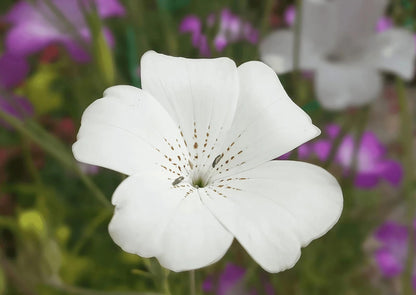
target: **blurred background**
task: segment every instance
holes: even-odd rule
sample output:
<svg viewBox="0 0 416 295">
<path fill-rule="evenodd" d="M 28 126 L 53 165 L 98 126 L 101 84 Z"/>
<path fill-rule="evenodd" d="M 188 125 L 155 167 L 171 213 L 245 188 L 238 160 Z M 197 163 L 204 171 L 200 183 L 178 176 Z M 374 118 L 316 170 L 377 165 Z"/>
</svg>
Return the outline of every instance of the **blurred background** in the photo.
<svg viewBox="0 0 416 295">
<path fill-rule="evenodd" d="M 84 109 L 108 87 L 117 84 L 140 86 L 140 56 L 150 49 L 166 54 L 193 58 L 227 56 L 238 64 L 251 60 L 262 60 L 275 70 L 290 97 L 309 114 L 323 133 L 318 138 L 281 157 L 310 162 L 325 168 L 338 178 L 344 193 L 344 209 L 341 219 L 330 232 L 303 249 L 301 258 L 294 268 L 278 274 L 265 273 L 236 242 L 219 262 L 196 272 L 197 294 L 302 294 L 307 295 L 416 294 L 415 216 L 416 194 L 414 110 L 416 97 L 415 62 L 416 3 L 412 0 L 297 0 L 29 0 L 23 1 L 1 0 L 0 5 L 0 36 L 1 42 L 0 71 L 0 294 L 78 294 L 82 295 L 167 294 L 177 294 L 189 294 L 188 273 L 168 273 L 153 259 L 144 259 L 124 252 L 112 242 L 107 229 L 113 210 L 109 199 L 124 176 L 112 171 L 75 162 L 71 151 Z"/>
</svg>

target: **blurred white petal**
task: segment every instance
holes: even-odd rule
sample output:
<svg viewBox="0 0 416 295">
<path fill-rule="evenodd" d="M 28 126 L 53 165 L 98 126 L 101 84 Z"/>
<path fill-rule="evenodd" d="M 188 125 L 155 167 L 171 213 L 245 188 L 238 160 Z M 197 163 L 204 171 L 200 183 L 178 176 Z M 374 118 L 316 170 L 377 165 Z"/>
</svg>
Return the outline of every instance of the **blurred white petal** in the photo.
<svg viewBox="0 0 416 295">
<path fill-rule="evenodd" d="M 281 30 L 269 34 L 261 43 L 259 48 L 262 61 L 269 65 L 277 73 L 281 74 L 293 71 L 294 35 L 292 31 L 285 30 Z M 314 70 L 319 63 L 322 57 L 319 50 L 315 46 L 309 39 L 302 39 L 301 49 L 299 63 L 300 70 Z"/>
<path fill-rule="evenodd" d="M 348 52 L 355 50 L 359 47 L 375 34 L 375 29 L 378 21 L 384 14 L 388 1 L 389 0 L 336 0 L 332 2 L 336 5 L 336 46 L 335 50 Z"/>
<path fill-rule="evenodd" d="M 316 73 L 315 80 L 315 86 L 318 99 L 322 106 L 331 110 L 341 110 L 348 107 L 364 105 L 377 98 L 381 91 L 382 87 L 382 80 L 381 76 L 376 69 L 359 65 L 361 64 L 333 63 L 325 62 L 320 65 Z"/>
<path fill-rule="evenodd" d="M 384 70 L 398 75 L 405 79 L 410 80 L 414 75 L 415 69 L 416 49 L 414 35 L 410 32 L 408 30 L 395 28 L 397 29 L 392 29 L 379 33 L 372 38 L 368 45 L 365 57 L 364 62 L 381 70 Z"/>
</svg>

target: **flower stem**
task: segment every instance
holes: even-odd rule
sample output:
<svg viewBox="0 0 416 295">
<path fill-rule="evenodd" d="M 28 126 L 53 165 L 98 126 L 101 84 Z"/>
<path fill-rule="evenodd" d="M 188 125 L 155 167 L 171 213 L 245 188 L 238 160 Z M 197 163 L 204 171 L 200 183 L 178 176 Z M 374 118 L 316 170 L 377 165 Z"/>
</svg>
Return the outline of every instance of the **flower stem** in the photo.
<svg viewBox="0 0 416 295">
<path fill-rule="evenodd" d="M 296 0 L 296 15 L 294 33 L 293 55 L 293 67 L 294 73 L 295 75 L 299 75 L 299 65 L 300 61 L 301 43 L 302 26 L 303 6 L 303 1 L 301 0 Z"/>
<path fill-rule="evenodd" d="M 64 145 L 40 126 L 34 122 L 28 121 L 24 123 L 13 116 L 0 109 L 0 118 L 10 125 L 24 136 L 34 142 L 46 152 L 48 153 L 57 160 L 77 174 L 88 189 L 92 192 L 94 197 L 103 205 L 107 207 L 111 206 L 110 202 L 105 197 L 101 191 L 90 178 L 83 173 Z"/>
<path fill-rule="evenodd" d="M 270 18 L 270 13 L 273 7 L 274 1 L 275 0 L 266 0 L 264 4 L 263 17 L 260 29 L 261 36 L 264 36 L 269 26 Z"/>
<path fill-rule="evenodd" d="M 409 233 L 407 258 L 402 278 L 403 295 L 408 295 L 413 294 L 412 280 L 413 266 L 415 258 L 415 251 L 414 247 L 415 243 L 415 234 L 413 226 L 413 221 L 415 216 L 416 202 L 415 194 L 412 183 L 414 179 L 414 168 L 415 170 L 413 148 L 414 150 L 413 139 L 414 141 L 413 132 L 413 122 L 411 110 L 408 99 L 406 96 L 404 83 L 400 78 L 396 78 L 396 90 L 397 90 L 401 121 L 401 143 L 403 147 L 403 157 L 402 161 L 404 168 L 403 193 L 406 201 L 408 230 Z"/>
<path fill-rule="evenodd" d="M 60 283 L 49 283 L 46 285 L 50 287 L 65 293 L 63 294 L 80 295 L 162 295 L 161 293 L 147 292 L 137 292 L 115 291 L 102 291 L 84 288 L 68 285 Z"/>
<path fill-rule="evenodd" d="M 338 133 L 332 143 L 332 145 L 328 156 L 323 165 L 323 168 L 328 169 L 331 165 L 334 160 L 340 146 L 345 136 L 351 129 L 355 122 L 355 118 L 351 118 L 345 125 L 341 126 L 340 132 Z"/>
<path fill-rule="evenodd" d="M 369 111 L 370 110 L 368 106 L 362 109 L 360 115 L 358 119 L 358 124 L 354 140 L 353 157 L 352 155 L 351 165 L 351 169 L 350 167 L 351 174 L 350 179 L 352 183 L 354 183 L 356 174 L 357 174 L 357 170 L 359 162 L 358 158 L 360 150 L 362 139 L 368 119 Z"/>
<path fill-rule="evenodd" d="M 189 270 L 190 287 L 190 295 L 196 295 L 196 291 L 195 274 L 195 270 L 191 270 L 190 272 Z"/>
<path fill-rule="evenodd" d="M 293 61 L 292 59 L 293 67 L 292 82 L 295 95 L 298 104 L 302 105 L 306 103 L 305 99 L 306 97 L 304 89 L 305 86 L 301 78 L 300 66 L 301 52 L 301 45 L 302 47 L 301 41 L 302 29 L 303 7 L 303 0 L 296 0 L 296 17 L 294 29 L 293 54 Z"/>
</svg>

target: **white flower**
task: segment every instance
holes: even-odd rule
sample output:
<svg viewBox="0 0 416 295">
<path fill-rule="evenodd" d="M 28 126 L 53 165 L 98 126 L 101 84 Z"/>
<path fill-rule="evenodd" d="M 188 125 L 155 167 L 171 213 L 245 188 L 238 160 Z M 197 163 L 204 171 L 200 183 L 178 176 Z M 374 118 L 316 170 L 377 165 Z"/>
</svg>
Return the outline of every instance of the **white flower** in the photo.
<svg viewBox="0 0 416 295">
<path fill-rule="evenodd" d="M 324 108 L 338 110 L 353 106 L 359 106 L 370 102 L 378 96 L 382 88 L 382 79 L 380 70 L 394 73 L 406 79 L 413 78 L 416 52 L 414 39 L 411 33 L 403 29 L 393 28 L 380 33 L 376 33 L 376 25 L 385 9 L 388 0 L 304 0 L 302 26 L 300 58 L 300 69 L 316 71 L 315 86 L 317 96 Z M 269 65 L 278 73 L 285 73 L 293 70 L 293 45 L 294 33 L 290 30 L 280 30 L 269 35 L 262 41 L 260 48 L 262 60 Z"/>
<path fill-rule="evenodd" d="M 300 254 L 300 248 L 328 231 L 339 218 L 342 208 L 342 192 L 336 180 L 322 168 L 310 164 L 291 161 L 270 161 L 318 135 L 320 130 L 312 125 L 310 118 L 290 100 L 272 69 L 260 62 L 248 62 L 237 68 L 233 61 L 227 58 L 209 59 L 185 59 L 148 52 L 141 58 L 142 89 L 126 86 L 115 86 L 106 90 L 103 98 L 96 101 L 84 111 L 77 142 L 73 146 L 74 155 L 79 161 L 112 169 L 130 176 L 115 190 L 112 201 L 117 208 L 108 229 L 112 238 L 124 251 L 146 257 L 156 257 L 164 267 L 176 271 L 195 269 L 214 263 L 224 255 L 235 237 L 253 258 L 268 272 L 277 272 L 293 266 Z"/>
</svg>

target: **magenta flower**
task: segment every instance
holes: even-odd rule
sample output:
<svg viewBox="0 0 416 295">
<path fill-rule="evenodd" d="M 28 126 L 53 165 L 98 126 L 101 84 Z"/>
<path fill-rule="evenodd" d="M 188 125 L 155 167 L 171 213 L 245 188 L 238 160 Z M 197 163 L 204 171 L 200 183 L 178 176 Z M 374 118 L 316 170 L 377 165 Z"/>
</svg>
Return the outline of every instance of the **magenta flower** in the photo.
<svg viewBox="0 0 416 295">
<path fill-rule="evenodd" d="M 29 71 L 29 65 L 25 58 L 6 52 L 0 58 L 0 85 L 2 88 L 9 89 L 19 85 L 25 78 Z"/>
<path fill-rule="evenodd" d="M 358 152 L 357 159 L 356 176 L 354 182 L 357 187 L 364 188 L 371 188 L 377 185 L 381 179 L 387 180 L 392 186 L 398 186 L 401 181 L 403 173 L 400 163 L 386 158 L 386 149 L 378 139 L 374 133 L 367 131 L 362 136 Z M 335 157 L 335 161 L 344 168 L 345 173 L 350 173 L 354 151 L 354 138 L 350 135 L 346 135 L 342 140 Z M 314 151 L 320 160 L 325 161 L 328 157 L 334 140 L 340 131 L 340 127 L 336 125 L 331 125 L 326 128 L 328 139 L 319 140 L 314 143 Z"/>
<path fill-rule="evenodd" d="M 81 9 L 78 4 L 83 3 L 86 9 L 90 9 L 92 4 L 96 5 L 98 13 L 101 18 L 105 18 L 124 15 L 125 11 L 122 5 L 116 0 L 84 0 L 80 1 L 56 0 L 50 1 L 55 7 L 66 19 L 65 21 L 43 1 L 38 0 L 31 3 L 24 1 L 20 1 L 13 6 L 7 14 L 2 17 L 4 21 L 11 24 L 11 28 L 6 35 L 5 46 L 7 51 L 13 52 L 14 55 L 25 57 L 41 50 L 47 46 L 54 43 L 60 44 L 65 47 L 68 52 L 73 59 L 78 62 L 85 62 L 89 60 L 89 55 L 86 49 L 82 46 L 81 42 L 90 43 L 91 35 Z M 112 40 L 111 34 L 108 29 L 104 29 L 104 33 L 108 41 Z"/>
<path fill-rule="evenodd" d="M 291 6 L 288 6 L 284 13 L 284 17 L 285 23 L 289 26 L 293 26 L 295 22 L 296 16 L 296 9 L 294 5 L 289 5 Z"/>
<path fill-rule="evenodd" d="M 243 21 L 242 19 L 234 14 L 228 9 L 222 9 L 219 19 L 215 14 L 210 14 L 204 23 L 202 23 L 201 19 L 194 15 L 189 15 L 184 18 L 181 23 L 179 29 L 180 33 L 190 33 L 193 46 L 198 49 L 201 56 L 210 56 L 211 54 L 208 39 L 206 35 L 203 31 L 203 27 L 211 28 L 218 24 L 218 30 L 212 42 L 214 47 L 218 52 L 222 52 L 229 44 L 241 41 L 245 41 L 255 45 L 258 41 L 259 37 L 258 31 L 248 22 Z"/>
<path fill-rule="evenodd" d="M 300 160 L 304 160 L 308 158 L 313 152 L 313 145 L 310 143 L 304 143 L 304 144 L 300 146 L 296 149 L 297 153 L 297 158 Z M 292 151 L 283 155 L 278 158 L 280 160 L 285 160 L 289 159 L 293 151 Z"/>
<path fill-rule="evenodd" d="M 404 270 L 406 261 L 408 245 L 408 227 L 390 221 L 385 223 L 376 230 L 374 237 L 381 245 L 374 254 L 375 259 L 381 273 L 388 278 L 398 277 Z M 416 268 L 415 266 L 412 280 L 414 289 L 416 290 Z M 416 219 L 414 224 L 416 230 Z"/>
<path fill-rule="evenodd" d="M 203 283 L 202 288 L 204 292 L 208 294 L 225 295 L 255 295 L 259 294 L 274 295 L 275 293 L 270 283 L 268 282 L 262 284 L 262 290 L 257 290 L 253 288 L 248 288 L 244 283 L 244 276 L 247 271 L 243 268 L 238 266 L 231 263 L 228 263 L 222 273 L 217 278 L 213 276 L 208 277 Z"/>
<path fill-rule="evenodd" d="M 376 31 L 380 33 L 388 30 L 393 28 L 394 26 L 393 20 L 390 18 L 386 16 L 382 16 L 378 21 L 376 27 Z"/>
</svg>

